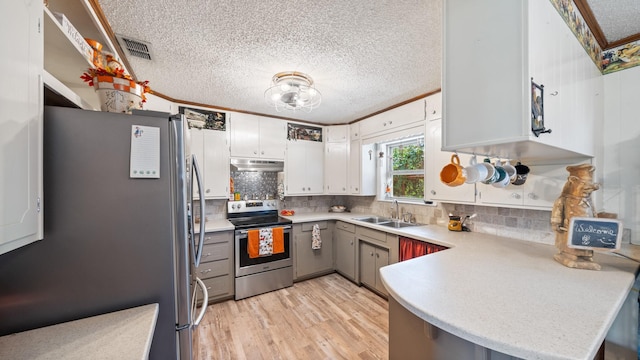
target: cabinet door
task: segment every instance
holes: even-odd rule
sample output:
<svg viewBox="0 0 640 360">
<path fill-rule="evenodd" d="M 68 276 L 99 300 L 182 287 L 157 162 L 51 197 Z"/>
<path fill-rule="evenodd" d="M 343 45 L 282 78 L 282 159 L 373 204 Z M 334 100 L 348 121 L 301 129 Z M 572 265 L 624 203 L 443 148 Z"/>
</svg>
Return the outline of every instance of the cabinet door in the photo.
<svg viewBox="0 0 640 360">
<path fill-rule="evenodd" d="M 3 76 L 3 85 L 0 91 L 0 153 L 0 163 L 4 167 L 0 173 L 0 254 L 4 253 L 42 238 L 42 214 L 41 210 L 42 184 L 42 96 L 43 36 L 40 30 L 43 11 L 41 1 L 3 1 L 0 7 L 5 16 L 0 26 L 0 46 L 5 50 L 0 58 L 0 64 L 5 70 Z"/>
<path fill-rule="evenodd" d="M 287 148 L 285 165 L 286 169 L 285 174 L 286 184 L 286 188 L 285 188 L 287 195 L 298 195 L 307 193 L 306 179 L 307 177 L 306 171 L 307 163 L 305 146 L 302 141 L 287 141 Z"/>
<path fill-rule="evenodd" d="M 430 96 L 425 99 L 426 103 L 425 105 L 426 117 L 426 121 L 430 121 L 442 118 L 442 93 L 440 92 Z"/>
<path fill-rule="evenodd" d="M 283 160 L 285 156 L 286 146 L 286 122 L 282 120 L 262 117 L 260 118 L 259 131 L 259 142 L 260 146 L 259 153 L 259 157 L 269 159 Z"/>
<path fill-rule="evenodd" d="M 227 139 L 226 132 L 213 130 L 200 130 L 203 134 L 204 163 L 203 168 L 204 176 L 205 198 L 212 199 L 228 198 L 229 188 L 230 169 L 229 162 L 229 147 L 227 143 Z"/>
<path fill-rule="evenodd" d="M 322 142 L 304 141 L 306 149 L 306 175 L 307 193 L 314 194 L 322 194 L 324 191 L 324 145 Z"/>
<path fill-rule="evenodd" d="M 335 142 L 346 142 L 348 137 L 349 125 L 337 125 L 335 126 L 330 126 L 325 128 L 326 142 L 332 143 Z"/>
<path fill-rule="evenodd" d="M 259 118 L 253 115 L 238 113 L 234 113 L 230 115 L 229 121 L 231 132 L 231 156 L 236 157 L 244 157 L 255 158 L 259 157 L 260 140 L 259 125 Z"/>
<path fill-rule="evenodd" d="M 335 236 L 335 267 L 338 272 L 350 279 L 355 281 L 355 234 L 344 230 L 336 229 Z"/>
<path fill-rule="evenodd" d="M 380 292 L 388 296 L 388 292 L 382 282 L 379 270 L 384 266 L 389 265 L 389 251 L 386 249 L 376 248 L 375 257 L 375 267 L 374 271 L 375 275 L 375 288 Z"/>
<path fill-rule="evenodd" d="M 312 231 L 314 223 L 304 223 L 297 227 L 298 231 L 294 230 L 294 239 L 296 246 L 296 256 L 295 260 L 296 264 L 296 279 L 313 274 L 331 271 L 333 268 L 333 242 L 331 229 L 326 221 L 319 223 L 321 241 L 321 249 L 311 249 L 312 239 Z"/>
<path fill-rule="evenodd" d="M 368 285 L 374 288 L 376 287 L 376 248 L 366 242 L 360 241 L 359 244 L 360 249 L 359 256 L 360 261 L 359 266 L 360 278 L 360 282 L 364 284 Z"/>
<path fill-rule="evenodd" d="M 478 184 L 478 202 L 481 204 L 515 205 L 523 205 L 523 186 L 518 186 L 510 184 L 503 188 L 498 188 L 485 184 Z"/>
<path fill-rule="evenodd" d="M 349 155 L 348 177 L 349 187 L 349 193 L 355 195 L 360 194 L 361 188 L 360 184 L 361 180 L 361 155 L 362 149 L 360 140 L 354 140 L 350 142 Z"/>
<path fill-rule="evenodd" d="M 523 202 L 525 206 L 540 207 L 551 209 L 556 199 L 560 196 L 562 189 L 568 178 L 568 172 L 565 165 L 551 165 L 547 166 L 530 166 L 531 173 L 528 176 L 523 189 Z"/>
<path fill-rule="evenodd" d="M 347 151 L 348 145 L 345 141 L 340 143 L 326 143 L 325 174 L 325 178 L 327 190 L 326 194 L 347 194 L 347 184 L 348 176 L 347 168 L 348 156 Z"/>
<path fill-rule="evenodd" d="M 442 183 L 440 179 L 440 173 L 443 167 L 451 161 L 452 152 L 441 151 L 441 120 L 427 121 L 426 138 L 428 152 L 425 155 L 425 167 L 427 170 L 425 182 L 425 200 L 449 201 L 459 203 L 475 203 L 475 184 L 465 184 L 455 187 L 448 186 Z M 460 161 L 462 166 L 468 166 L 471 156 L 463 154 L 459 154 Z M 477 160 L 482 161 L 482 159 Z"/>
</svg>

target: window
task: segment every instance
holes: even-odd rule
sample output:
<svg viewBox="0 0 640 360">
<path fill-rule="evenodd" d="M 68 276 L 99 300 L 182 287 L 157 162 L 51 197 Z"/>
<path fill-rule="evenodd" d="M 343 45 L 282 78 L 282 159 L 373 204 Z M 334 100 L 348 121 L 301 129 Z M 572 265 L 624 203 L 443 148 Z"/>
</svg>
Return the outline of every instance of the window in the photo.
<svg viewBox="0 0 640 360">
<path fill-rule="evenodd" d="M 386 164 L 386 179 L 385 198 L 391 198 L 413 200 L 424 199 L 424 137 L 423 135 L 384 144 L 386 148 L 386 153 L 388 157 Z"/>
</svg>

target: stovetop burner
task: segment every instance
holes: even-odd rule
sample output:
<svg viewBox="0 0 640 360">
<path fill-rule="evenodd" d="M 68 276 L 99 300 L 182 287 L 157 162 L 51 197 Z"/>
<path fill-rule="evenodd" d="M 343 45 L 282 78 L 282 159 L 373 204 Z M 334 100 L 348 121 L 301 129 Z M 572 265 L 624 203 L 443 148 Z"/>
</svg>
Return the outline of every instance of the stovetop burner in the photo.
<svg viewBox="0 0 640 360">
<path fill-rule="evenodd" d="M 277 209 L 277 202 L 274 200 L 253 200 L 251 201 L 230 201 L 228 204 L 228 220 L 235 226 L 236 230 L 242 229 L 268 227 L 274 227 L 280 225 L 287 225 L 293 222 L 285 218 L 279 217 Z"/>
</svg>

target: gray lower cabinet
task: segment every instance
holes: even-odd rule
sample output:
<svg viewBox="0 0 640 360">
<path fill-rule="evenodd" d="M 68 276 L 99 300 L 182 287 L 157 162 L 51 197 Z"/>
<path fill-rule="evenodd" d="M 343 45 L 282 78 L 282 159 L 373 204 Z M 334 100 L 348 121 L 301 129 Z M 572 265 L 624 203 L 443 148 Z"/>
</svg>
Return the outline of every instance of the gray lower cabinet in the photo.
<svg viewBox="0 0 640 360">
<path fill-rule="evenodd" d="M 341 221 L 337 221 L 335 227 L 335 268 L 338 273 L 355 282 L 356 280 L 356 244 L 355 225 L 347 223 Z"/>
<path fill-rule="evenodd" d="M 205 234 L 202 257 L 200 265 L 196 269 L 196 275 L 202 280 L 206 287 L 208 292 L 208 302 L 213 302 L 233 297 L 234 293 L 233 232 L 231 231 L 226 231 L 222 232 L 209 232 Z"/>
<path fill-rule="evenodd" d="M 383 266 L 389 265 L 389 250 L 381 247 L 375 246 L 364 241 L 360 241 L 359 245 L 360 249 L 359 253 L 360 257 L 359 269 L 360 273 L 360 282 L 365 285 L 385 295 L 389 294 L 382 283 L 380 278 L 379 269 Z"/>
<path fill-rule="evenodd" d="M 356 261 L 358 273 L 358 282 L 362 284 L 384 296 L 388 296 L 388 293 L 381 280 L 379 272 L 380 268 L 387 265 L 398 262 L 399 248 L 398 236 L 396 235 L 360 226 L 356 226 L 356 236 L 358 247 L 358 257 Z"/>
<path fill-rule="evenodd" d="M 328 273 L 333 271 L 333 223 L 328 221 L 314 222 L 297 224 L 293 224 L 294 251 L 294 279 L 298 280 Z M 313 225 L 319 225 L 321 241 L 321 249 L 312 249 L 312 241 Z"/>
</svg>

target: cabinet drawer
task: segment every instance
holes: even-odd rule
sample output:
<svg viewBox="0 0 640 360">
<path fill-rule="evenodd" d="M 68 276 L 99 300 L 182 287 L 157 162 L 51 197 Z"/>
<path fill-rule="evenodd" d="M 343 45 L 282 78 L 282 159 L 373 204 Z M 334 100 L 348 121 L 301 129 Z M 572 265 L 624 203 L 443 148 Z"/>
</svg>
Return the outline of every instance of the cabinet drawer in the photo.
<svg viewBox="0 0 640 360">
<path fill-rule="evenodd" d="M 224 260 L 213 261 L 200 264 L 196 270 L 196 275 L 201 279 L 205 279 L 218 276 L 230 274 L 231 270 L 230 259 L 222 259 Z"/>
<path fill-rule="evenodd" d="M 355 233 L 355 225 L 340 221 L 337 221 L 336 224 L 336 229 L 338 229 L 346 231 L 353 233 Z"/>
<path fill-rule="evenodd" d="M 203 251 L 201 261 L 202 263 L 217 260 L 228 259 L 231 251 L 230 245 L 227 241 L 226 243 L 206 244 L 203 247 Z"/>
<path fill-rule="evenodd" d="M 228 242 L 232 240 L 232 234 L 229 232 L 207 232 L 209 233 L 205 233 L 204 240 L 204 244 L 211 244 L 215 243 Z"/>
<path fill-rule="evenodd" d="M 387 241 L 387 237 L 385 232 L 374 230 L 364 227 L 358 227 L 358 235 L 361 236 L 367 237 L 371 239 L 386 243 Z"/>
<path fill-rule="evenodd" d="M 328 222 L 326 221 L 319 221 L 321 222 L 309 223 L 303 223 L 302 226 L 302 231 L 305 232 L 311 232 L 313 228 L 314 225 L 317 224 L 319 225 L 320 230 L 324 230 L 328 228 Z"/>
<path fill-rule="evenodd" d="M 230 275 L 221 276 L 205 279 L 203 279 L 203 282 L 208 291 L 209 299 L 219 296 L 224 295 L 231 295 L 233 292 L 233 277 Z"/>
</svg>

